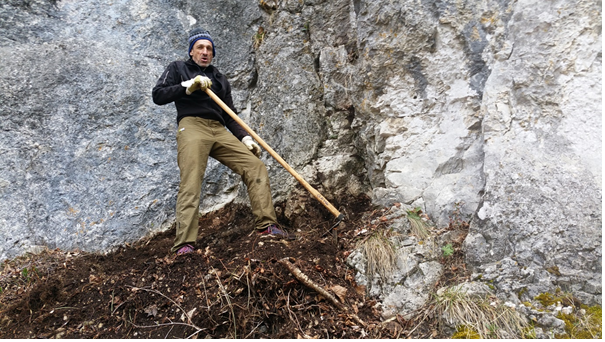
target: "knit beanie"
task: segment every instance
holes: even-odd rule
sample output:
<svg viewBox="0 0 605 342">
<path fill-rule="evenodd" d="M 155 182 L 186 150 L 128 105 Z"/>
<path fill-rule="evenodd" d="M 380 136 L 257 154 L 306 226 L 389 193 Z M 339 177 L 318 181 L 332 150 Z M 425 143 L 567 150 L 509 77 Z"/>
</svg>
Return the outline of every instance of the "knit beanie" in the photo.
<svg viewBox="0 0 605 342">
<path fill-rule="evenodd" d="M 196 41 L 203 39 L 210 41 L 212 43 L 213 51 L 213 58 L 215 55 L 215 45 L 208 31 L 205 30 L 201 28 L 195 28 L 189 32 L 188 45 L 189 43 L 188 56 L 189 56 L 192 49 Z"/>
</svg>

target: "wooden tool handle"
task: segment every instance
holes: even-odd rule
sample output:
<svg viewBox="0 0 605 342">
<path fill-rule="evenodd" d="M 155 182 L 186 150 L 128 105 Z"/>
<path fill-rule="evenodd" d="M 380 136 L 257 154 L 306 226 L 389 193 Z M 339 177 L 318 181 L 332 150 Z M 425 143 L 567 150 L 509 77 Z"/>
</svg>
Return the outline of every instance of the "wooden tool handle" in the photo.
<svg viewBox="0 0 605 342">
<path fill-rule="evenodd" d="M 307 182 L 291 167 L 266 143 L 242 120 L 214 93 L 208 88 L 204 91 L 247 132 L 276 160 L 300 183 L 341 222 L 344 216 L 326 199 L 315 189 Z"/>
</svg>

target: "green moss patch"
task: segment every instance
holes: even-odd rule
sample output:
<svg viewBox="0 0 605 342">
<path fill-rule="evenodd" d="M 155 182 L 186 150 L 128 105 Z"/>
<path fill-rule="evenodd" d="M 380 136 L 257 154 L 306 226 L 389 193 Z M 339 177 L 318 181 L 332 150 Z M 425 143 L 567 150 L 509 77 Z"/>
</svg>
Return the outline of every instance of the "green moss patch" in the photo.
<svg viewBox="0 0 605 342">
<path fill-rule="evenodd" d="M 452 335 L 452 339 L 481 339 L 481 337 L 479 333 L 471 328 L 465 325 L 462 325 L 457 328 L 456 332 Z"/>
</svg>

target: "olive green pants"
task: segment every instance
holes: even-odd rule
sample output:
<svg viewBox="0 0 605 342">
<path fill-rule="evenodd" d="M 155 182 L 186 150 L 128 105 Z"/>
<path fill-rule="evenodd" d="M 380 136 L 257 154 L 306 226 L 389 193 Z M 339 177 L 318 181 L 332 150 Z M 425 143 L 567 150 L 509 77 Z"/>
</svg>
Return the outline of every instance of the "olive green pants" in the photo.
<svg viewBox="0 0 605 342">
<path fill-rule="evenodd" d="M 174 252 L 183 245 L 195 243 L 198 233 L 198 222 L 201 187 L 207 164 L 208 156 L 211 156 L 241 176 L 247 188 L 253 214 L 255 218 L 255 229 L 261 229 L 277 221 L 273 205 L 268 174 L 264 163 L 251 152 L 231 133 L 218 121 L 193 117 L 185 117 L 180 121 L 177 133 L 178 164 L 180 171 L 180 183 L 176 207 L 176 237 L 172 251 Z"/>
</svg>

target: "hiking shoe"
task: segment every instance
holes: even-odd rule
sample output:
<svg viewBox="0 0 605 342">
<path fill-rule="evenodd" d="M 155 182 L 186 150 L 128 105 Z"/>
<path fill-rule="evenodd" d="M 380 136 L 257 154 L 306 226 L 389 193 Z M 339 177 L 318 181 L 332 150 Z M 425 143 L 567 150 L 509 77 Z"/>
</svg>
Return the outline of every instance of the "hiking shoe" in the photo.
<svg viewBox="0 0 605 342">
<path fill-rule="evenodd" d="M 194 247 L 189 244 L 187 244 L 181 247 L 177 250 L 176 254 L 179 255 L 190 253 L 194 251 Z"/>
<path fill-rule="evenodd" d="M 279 228 L 274 224 L 270 224 L 270 225 L 266 227 L 267 228 L 259 232 L 262 238 L 263 237 L 269 237 L 281 239 L 285 239 L 292 240 L 296 239 L 295 235 L 291 234 L 288 233 Z"/>
</svg>

